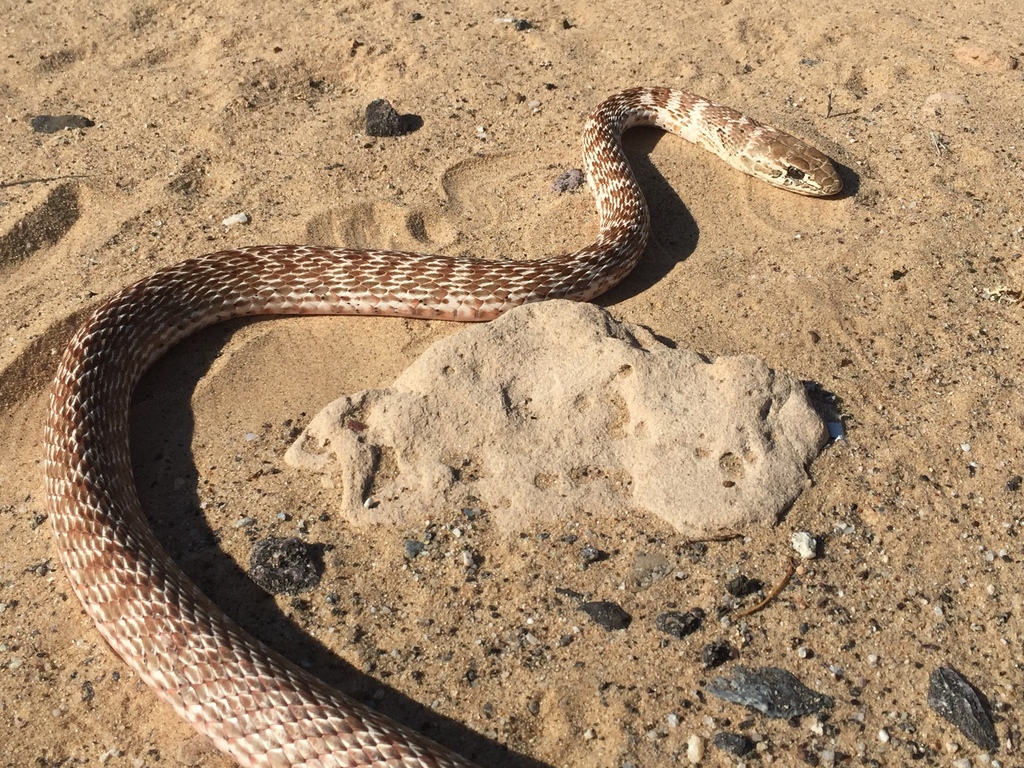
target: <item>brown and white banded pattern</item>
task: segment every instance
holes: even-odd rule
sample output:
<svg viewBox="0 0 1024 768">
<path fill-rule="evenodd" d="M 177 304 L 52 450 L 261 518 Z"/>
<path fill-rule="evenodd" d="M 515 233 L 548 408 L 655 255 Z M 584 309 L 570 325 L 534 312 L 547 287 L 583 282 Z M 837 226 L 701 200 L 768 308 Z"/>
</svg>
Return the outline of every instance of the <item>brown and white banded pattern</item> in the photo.
<svg viewBox="0 0 1024 768">
<path fill-rule="evenodd" d="M 620 135 L 634 125 L 656 125 L 712 151 L 740 170 L 797 193 L 825 196 L 838 192 L 842 183 L 828 159 L 802 141 L 690 94 L 663 88 L 635 88 L 606 99 L 589 117 L 583 133 L 583 165 L 596 199 L 600 228 L 596 241 L 571 254 L 521 262 L 450 258 L 410 253 L 303 246 L 262 246 L 208 254 L 161 270 L 109 297 L 92 313 L 68 344 L 52 387 L 46 436 L 46 489 L 58 550 L 72 587 L 108 644 L 180 715 L 243 766 L 329 768 L 361 767 L 450 768 L 470 766 L 468 761 L 333 690 L 248 635 L 197 589 L 160 547 L 141 508 L 131 472 L 128 419 L 132 391 L 144 370 L 173 344 L 202 327 L 233 317 L 275 314 L 371 314 L 467 321 L 488 320 L 519 304 L 556 297 L 587 301 L 610 289 L 632 269 L 648 242 L 649 220 L 646 204 L 621 148 Z"/>
</svg>

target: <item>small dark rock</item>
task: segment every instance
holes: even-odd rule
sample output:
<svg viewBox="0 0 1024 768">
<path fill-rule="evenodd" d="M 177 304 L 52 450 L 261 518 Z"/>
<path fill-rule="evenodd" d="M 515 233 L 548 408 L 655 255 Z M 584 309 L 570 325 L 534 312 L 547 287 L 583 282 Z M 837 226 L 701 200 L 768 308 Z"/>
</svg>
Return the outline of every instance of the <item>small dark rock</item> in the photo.
<svg viewBox="0 0 1024 768">
<path fill-rule="evenodd" d="M 312 546 L 296 537 L 280 538 L 270 537 L 259 541 L 254 545 L 250 558 L 249 576 L 257 584 L 265 590 L 273 594 L 286 594 L 295 595 L 303 591 L 311 589 L 319 583 L 323 568 L 321 558 Z"/>
<path fill-rule="evenodd" d="M 740 734 L 728 732 L 718 732 L 713 739 L 713 743 L 717 748 L 735 755 L 741 757 L 751 752 L 755 746 L 754 742 L 747 736 Z"/>
<path fill-rule="evenodd" d="M 999 747 L 999 741 L 985 702 L 980 694 L 961 674 L 951 667 L 939 667 L 930 675 L 927 702 L 940 715 L 958 727 L 965 736 L 983 749 L 993 751 Z"/>
<path fill-rule="evenodd" d="M 414 539 L 408 539 L 404 541 L 405 556 L 409 559 L 414 559 L 424 550 L 425 546 L 422 542 Z"/>
<path fill-rule="evenodd" d="M 764 583 L 759 579 L 753 578 L 749 578 L 745 575 L 741 574 L 727 582 L 725 586 L 728 593 L 735 597 L 743 597 L 757 592 L 763 589 Z"/>
<path fill-rule="evenodd" d="M 373 101 L 365 108 L 366 133 L 371 136 L 386 137 L 400 136 L 408 132 L 409 126 L 409 121 L 398 113 L 386 99 L 378 99 Z"/>
<path fill-rule="evenodd" d="M 580 554 L 581 560 L 584 565 L 587 565 L 605 560 L 609 557 L 608 553 L 593 546 L 587 545 L 580 550 Z"/>
<path fill-rule="evenodd" d="M 655 626 L 659 630 L 680 639 L 697 631 L 700 627 L 705 616 L 704 611 L 698 607 L 686 612 L 671 611 L 663 612 L 655 618 Z"/>
<path fill-rule="evenodd" d="M 789 672 L 779 668 L 769 667 L 753 670 L 743 666 L 736 666 L 731 678 L 719 677 L 707 684 L 707 690 L 715 696 L 729 702 L 739 704 L 761 713 L 770 718 L 787 719 L 816 713 L 833 706 L 832 698 L 808 688 Z"/>
<path fill-rule="evenodd" d="M 566 192 L 573 191 L 583 186 L 584 182 L 584 174 L 581 169 L 573 168 L 565 171 L 558 176 L 550 185 L 550 189 L 557 194 L 562 194 Z"/>
<path fill-rule="evenodd" d="M 720 666 L 735 656 L 734 650 L 728 642 L 722 641 L 718 641 L 707 644 L 701 649 L 701 659 L 703 666 L 707 669 L 714 668 Z"/>
<path fill-rule="evenodd" d="M 514 19 L 512 22 L 513 26 L 516 31 L 524 32 L 532 28 L 533 26 L 529 20 L 525 19 Z"/>
<path fill-rule="evenodd" d="M 1024 483 L 1024 478 L 1020 475 L 1015 475 L 1006 482 L 1006 489 L 1013 492 L 1019 491 Z"/>
<path fill-rule="evenodd" d="M 688 560 L 693 564 L 700 564 L 704 559 L 708 550 L 708 545 L 704 542 L 692 542 L 677 548 L 677 555 Z"/>
<path fill-rule="evenodd" d="M 89 128 L 95 125 L 95 121 L 80 115 L 69 114 L 67 115 L 39 115 L 31 118 L 30 124 L 33 131 L 39 133 L 52 134 L 65 129 L 76 129 Z"/>
<path fill-rule="evenodd" d="M 421 20 L 424 18 L 422 14 L 418 12 L 411 12 L 409 15 L 409 20 L 413 22 Z"/>
<path fill-rule="evenodd" d="M 608 601 L 592 601 L 581 604 L 580 608 L 595 622 L 609 631 L 627 628 L 632 621 L 632 617 L 616 603 Z"/>
</svg>

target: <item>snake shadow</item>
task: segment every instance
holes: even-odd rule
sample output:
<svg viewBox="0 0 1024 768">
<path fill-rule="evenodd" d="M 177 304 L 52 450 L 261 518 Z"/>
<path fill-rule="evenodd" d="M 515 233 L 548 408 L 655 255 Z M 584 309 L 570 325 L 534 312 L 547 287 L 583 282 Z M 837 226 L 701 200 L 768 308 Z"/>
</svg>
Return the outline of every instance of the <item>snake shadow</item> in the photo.
<svg viewBox="0 0 1024 768">
<path fill-rule="evenodd" d="M 666 137 L 671 141 L 676 140 L 660 129 L 644 127 L 631 129 L 623 138 L 623 146 L 647 202 L 651 218 L 651 233 L 647 248 L 634 269 L 622 282 L 597 299 L 596 303 L 605 308 L 641 294 L 667 277 L 674 267 L 694 252 L 699 241 L 699 227 L 674 188 L 651 161 L 649 156 L 658 143 Z"/>
<path fill-rule="evenodd" d="M 633 128 L 623 138 L 623 146 L 646 199 L 651 217 L 651 235 L 647 249 L 632 272 L 618 285 L 597 299 L 596 303 L 606 308 L 642 293 L 666 278 L 675 266 L 686 259 L 696 250 L 700 235 L 699 227 L 674 188 L 651 161 L 649 155 L 661 140 L 679 141 L 659 128 Z M 832 162 L 843 183 L 843 189 L 832 199 L 839 200 L 855 197 L 861 189 L 861 178 L 855 170 L 837 161 L 833 154 Z M 696 148 L 690 147 L 690 151 L 699 152 Z M 707 162 L 721 162 L 715 158 Z"/>
<path fill-rule="evenodd" d="M 500 765 L 516 768 L 551 768 L 546 764 L 513 751 L 403 695 L 380 680 L 360 672 L 311 635 L 278 607 L 273 597 L 256 585 L 233 559 L 220 552 L 219 535 L 209 524 L 201 508 L 201 497 L 204 481 L 191 448 L 195 429 L 191 400 L 194 389 L 220 354 L 227 339 L 243 325 L 254 322 L 288 322 L 289 319 L 231 321 L 207 329 L 183 341 L 154 364 L 136 388 L 131 415 L 131 448 L 135 480 L 141 502 L 158 539 L 166 551 L 201 589 L 247 631 L 294 662 L 306 667 L 324 682 L 483 766 Z M 266 518 L 273 511 L 256 502 L 241 513 Z M 292 602 L 297 614 L 301 613 L 301 602 Z M 219 460 L 228 463 L 236 459 L 230 454 Z M 313 619 L 328 623 L 331 616 Z M 305 592 L 297 600 L 317 593 Z"/>
</svg>

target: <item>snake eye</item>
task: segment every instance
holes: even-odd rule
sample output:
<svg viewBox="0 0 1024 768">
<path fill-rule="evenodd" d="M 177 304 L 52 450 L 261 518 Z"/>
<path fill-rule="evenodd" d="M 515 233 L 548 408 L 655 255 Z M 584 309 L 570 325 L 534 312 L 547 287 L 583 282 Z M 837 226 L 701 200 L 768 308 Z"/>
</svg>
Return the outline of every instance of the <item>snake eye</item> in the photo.
<svg viewBox="0 0 1024 768">
<path fill-rule="evenodd" d="M 799 169 L 792 166 L 788 166 L 786 170 L 786 176 L 791 179 L 799 181 L 804 179 L 806 174 Z"/>
</svg>

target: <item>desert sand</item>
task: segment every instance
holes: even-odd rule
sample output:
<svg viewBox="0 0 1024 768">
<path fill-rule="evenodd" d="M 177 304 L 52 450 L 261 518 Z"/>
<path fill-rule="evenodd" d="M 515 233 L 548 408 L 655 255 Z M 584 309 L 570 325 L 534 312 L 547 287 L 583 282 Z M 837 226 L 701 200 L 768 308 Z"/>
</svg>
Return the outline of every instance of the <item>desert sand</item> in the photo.
<svg viewBox="0 0 1024 768">
<path fill-rule="evenodd" d="M 652 514 L 590 515 L 506 534 L 485 515 L 469 520 L 459 508 L 425 509 L 416 525 L 351 527 L 332 508 L 337 495 L 282 460 L 290 443 L 318 410 L 342 394 L 385 385 L 455 324 L 376 318 L 313 318 L 224 323 L 185 341 L 154 366 L 137 391 L 131 424 L 137 484 L 162 543 L 202 588 L 253 633 L 339 688 L 487 766 L 672 766 L 700 755 L 704 765 L 1020 765 L 1023 608 L 1020 594 L 1024 413 L 1019 394 L 1024 260 L 1021 8 L 1015 4 L 741 2 L 492 4 L 478 2 L 112 3 L 4 2 L 0 67 L 3 150 L 0 167 L 0 709 L 2 765 L 230 766 L 172 712 L 105 645 L 77 603 L 56 557 L 42 486 L 42 437 L 49 381 L 72 328 L 103 295 L 188 256 L 246 244 L 292 242 L 387 247 L 518 260 L 587 244 L 597 230 L 589 191 L 555 195 L 550 182 L 579 162 L 579 127 L 600 99 L 634 84 L 659 84 L 691 90 L 807 139 L 839 163 L 846 187 L 838 199 L 805 199 L 762 185 L 676 138 L 646 128 L 627 135 L 626 146 L 652 209 L 653 239 L 638 269 L 598 302 L 619 317 L 705 356 L 752 355 L 807 382 L 846 434 L 811 465 L 811 482 L 780 522 L 724 540 L 693 544 Z M 835 701 L 829 713 L 793 721 L 769 720 L 709 695 L 705 685 L 737 664 L 782 667 Z M 311 593 L 271 598 L 244 575 L 254 540 L 295 534 L 322 548 L 324 581 Z M 943 663 L 955 667 L 989 699 L 1001 746 L 986 754 L 926 704 L 929 674 Z M 739 574 L 763 580 L 765 593 L 788 572 L 795 531 L 813 532 L 823 546 L 762 611 L 739 618 L 760 596 L 732 598 L 724 584 Z M 363 110 L 379 97 L 422 123 L 403 138 L 367 137 Z M 617 603 L 633 617 L 629 628 L 607 631 L 581 612 L 571 593 Z M 701 629 L 679 640 L 654 626 L 660 612 L 702 608 Z M 725 730 L 757 741 L 754 754 L 741 759 L 711 744 Z M 73 114 L 91 122 L 50 134 L 33 130 L 33 117 Z M 708 670 L 700 651 L 725 640 L 736 658 Z M 479 560 L 469 575 L 459 554 L 468 546 Z M 427 546 L 410 561 L 409 539 Z M 221 223 L 242 212 L 249 223 Z"/>
</svg>

